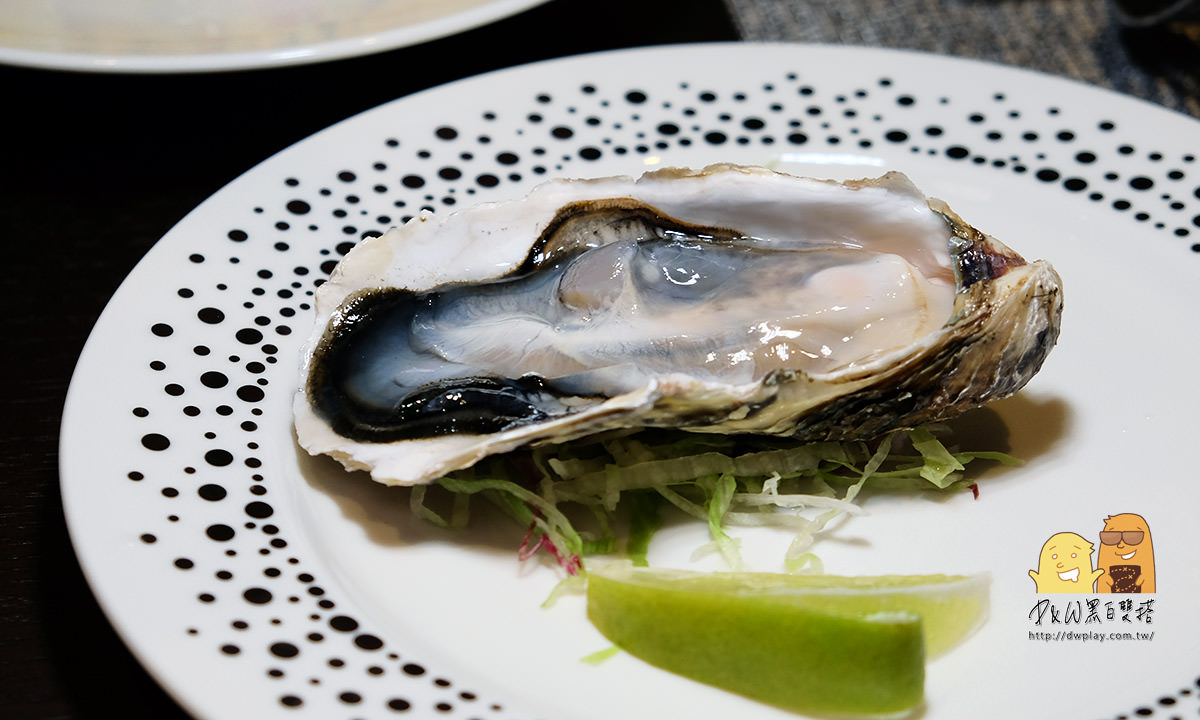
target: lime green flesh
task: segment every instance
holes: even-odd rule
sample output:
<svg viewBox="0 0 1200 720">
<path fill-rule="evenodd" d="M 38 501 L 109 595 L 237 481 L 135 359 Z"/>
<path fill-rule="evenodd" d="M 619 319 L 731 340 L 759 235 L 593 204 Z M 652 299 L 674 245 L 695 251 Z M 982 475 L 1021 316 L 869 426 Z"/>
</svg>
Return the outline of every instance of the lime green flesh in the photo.
<svg viewBox="0 0 1200 720">
<path fill-rule="evenodd" d="M 981 624 L 987 613 L 989 583 L 986 576 L 926 575 L 843 576 L 740 572 L 694 573 L 656 569 L 641 570 L 634 575 L 619 564 L 607 570 L 601 568 L 601 574 L 627 582 L 673 589 L 753 597 L 764 605 L 800 606 L 808 609 L 855 617 L 860 617 L 883 612 L 907 612 L 922 618 L 926 655 L 931 658 L 943 654 L 969 635 Z"/>
<path fill-rule="evenodd" d="M 977 626 L 986 610 L 986 579 L 951 576 L 897 576 L 863 577 L 813 576 L 760 573 L 688 573 L 617 565 L 588 571 L 588 616 L 603 636 L 630 654 L 665 670 L 795 712 L 818 714 L 899 714 L 922 702 L 927 644 L 935 643 L 943 652 Z"/>
</svg>

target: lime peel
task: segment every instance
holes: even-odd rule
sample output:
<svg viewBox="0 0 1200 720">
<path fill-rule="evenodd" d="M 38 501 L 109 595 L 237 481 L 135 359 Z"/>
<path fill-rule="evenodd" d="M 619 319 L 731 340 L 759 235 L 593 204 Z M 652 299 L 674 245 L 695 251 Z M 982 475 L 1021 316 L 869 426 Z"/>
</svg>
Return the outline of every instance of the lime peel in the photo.
<svg viewBox="0 0 1200 720">
<path fill-rule="evenodd" d="M 633 567 L 630 563 L 613 563 L 588 572 L 588 618 L 607 639 L 633 656 L 665 670 L 792 711 L 823 714 L 887 715 L 905 712 L 922 703 L 926 655 L 944 652 L 970 634 L 987 615 L 987 576 L 902 575 L 858 577 L 739 572 L 702 573 Z"/>
</svg>

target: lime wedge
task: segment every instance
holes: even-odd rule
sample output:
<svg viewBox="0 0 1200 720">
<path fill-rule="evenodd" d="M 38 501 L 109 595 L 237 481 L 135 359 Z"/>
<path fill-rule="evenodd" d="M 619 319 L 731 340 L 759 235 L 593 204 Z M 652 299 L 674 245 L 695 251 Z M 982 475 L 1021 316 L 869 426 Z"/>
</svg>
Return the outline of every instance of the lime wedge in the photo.
<svg viewBox="0 0 1200 720">
<path fill-rule="evenodd" d="M 922 701 L 927 648 L 943 653 L 974 630 L 987 614 L 987 576 L 897 576 L 849 577 L 730 572 L 705 573 L 632 567 L 628 564 L 615 564 L 588 570 L 588 618 L 606 638 L 630 654 L 665 670 L 795 712 L 826 714 L 898 714 L 916 707 Z"/>
</svg>

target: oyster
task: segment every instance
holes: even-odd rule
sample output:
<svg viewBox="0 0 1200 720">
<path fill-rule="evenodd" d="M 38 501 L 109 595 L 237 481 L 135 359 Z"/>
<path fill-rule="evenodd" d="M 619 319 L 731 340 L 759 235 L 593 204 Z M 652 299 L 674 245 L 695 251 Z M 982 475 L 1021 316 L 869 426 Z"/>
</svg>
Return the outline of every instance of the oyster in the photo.
<svg viewBox="0 0 1200 720">
<path fill-rule="evenodd" d="M 717 164 L 700 170 L 665 169 L 633 177 L 549 181 L 517 201 L 482 205 L 442 217 L 426 214 L 352 249 L 316 293 L 316 328 L 303 354 L 303 382 L 294 403 L 297 440 L 311 454 L 327 454 L 388 484 L 423 484 L 486 457 L 533 443 L 564 441 L 619 428 L 670 427 L 699 432 L 772 434 L 815 440 L 865 438 L 951 416 L 1018 391 L 1037 371 L 1058 337 L 1062 303 L 1059 277 L 1047 262 L 1027 262 L 1000 242 L 968 226 L 942 202 L 925 198 L 902 173 L 843 183 L 797 177 L 761 168 Z"/>
</svg>

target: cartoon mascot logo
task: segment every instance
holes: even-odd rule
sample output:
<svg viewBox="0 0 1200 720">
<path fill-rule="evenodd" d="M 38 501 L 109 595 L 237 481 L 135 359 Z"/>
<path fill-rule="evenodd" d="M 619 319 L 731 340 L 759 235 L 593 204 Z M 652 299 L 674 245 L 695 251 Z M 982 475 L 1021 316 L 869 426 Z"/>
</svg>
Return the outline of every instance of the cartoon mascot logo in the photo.
<svg viewBox="0 0 1200 720">
<path fill-rule="evenodd" d="M 1098 567 L 1105 573 L 1098 580 L 1098 593 L 1156 593 L 1153 547 L 1148 525 L 1141 515 L 1126 513 L 1111 516 L 1105 519 L 1104 529 L 1099 533 L 1100 545 L 1097 558 Z"/>
<path fill-rule="evenodd" d="M 1107 517 L 1099 534 L 1100 545 L 1095 569 L 1091 557 L 1096 545 L 1074 532 L 1059 532 L 1047 539 L 1041 550 L 1037 569 L 1028 571 L 1039 593 L 1156 593 L 1153 547 L 1148 526 L 1144 518 L 1137 514 L 1123 513 Z"/>
<path fill-rule="evenodd" d="M 1039 593 L 1092 593 L 1096 580 L 1105 572 L 1099 569 L 1093 570 L 1091 560 L 1093 544 L 1078 534 L 1071 532 L 1060 532 L 1050 537 L 1044 544 L 1040 554 L 1038 569 L 1028 571 Z"/>
</svg>

